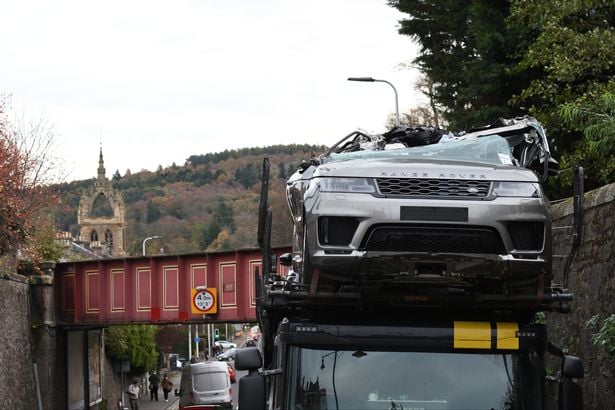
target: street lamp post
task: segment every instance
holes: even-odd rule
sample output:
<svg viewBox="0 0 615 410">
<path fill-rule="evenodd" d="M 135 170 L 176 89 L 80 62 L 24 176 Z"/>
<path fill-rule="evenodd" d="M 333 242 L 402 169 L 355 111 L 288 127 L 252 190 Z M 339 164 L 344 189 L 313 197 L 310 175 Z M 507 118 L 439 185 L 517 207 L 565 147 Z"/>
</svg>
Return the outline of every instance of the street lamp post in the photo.
<svg viewBox="0 0 615 410">
<path fill-rule="evenodd" d="M 146 254 L 146 242 L 153 239 L 160 239 L 163 237 L 161 236 L 152 236 L 144 239 L 142 245 L 142 255 L 145 256 Z"/>
<path fill-rule="evenodd" d="M 347 79 L 349 80 L 347 81 L 369 82 L 381 82 L 386 83 L 392 87 L 395 95 L 396 122 L 396 126 L 400 126 L 400 121 L 398 105 L 398 96 L 397 91 L 393 84 L 385 80 L 377 79 L 375 79 L 371 77 L 351 77 Z"/>
</svg>

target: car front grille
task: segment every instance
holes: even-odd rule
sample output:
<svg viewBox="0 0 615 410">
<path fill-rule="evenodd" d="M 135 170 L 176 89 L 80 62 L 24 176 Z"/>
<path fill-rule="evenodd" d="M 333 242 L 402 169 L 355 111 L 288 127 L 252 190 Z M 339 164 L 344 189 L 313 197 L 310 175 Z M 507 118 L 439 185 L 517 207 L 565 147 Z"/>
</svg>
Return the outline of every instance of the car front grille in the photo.
<svg viewBox="0 0 615 410">
<path fill-rule="evenodd" d="M 441 198 L 452 199 L 450 198 L 480 199 L 488 196 L 491 184 L 490 181 L 474 180 L 448 179 L 429 179 L 407 178 L 377 178 L 377 182 L 379 191 L 383 196 L 392 197 L 420 197 Z"/>
<path fill-rule="evenodd" d="M 361 248 L 367 251 L 404 253 L 402 252 L 427 253 L 500 254 L 506 253 L 503 243 L 497 231 L 488 227 L 443 226 L 413 225 L 405 225 L 393 226 L 388 225 L 373 227 L 367 235 Z"/>
</svg>

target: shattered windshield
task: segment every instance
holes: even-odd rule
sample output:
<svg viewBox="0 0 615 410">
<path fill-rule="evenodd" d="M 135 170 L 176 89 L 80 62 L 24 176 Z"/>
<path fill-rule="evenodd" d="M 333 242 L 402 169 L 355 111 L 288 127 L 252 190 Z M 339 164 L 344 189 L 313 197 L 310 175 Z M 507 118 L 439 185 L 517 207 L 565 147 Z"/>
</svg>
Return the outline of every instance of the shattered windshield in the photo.
<svg viewBox="0 0 615 410">
<path fill-rule="evenodd" d="M 511 154 L 511 149 L 506 139 L 498 135 L 489 135 L 491 136 L 464 138 L 454 138 L 443 140 L 436 144 L 427 145 L 405 148 L 378 150 L 368 150 L 338 153 L 332 153 L 326 162 L 336 162 L 360 159 L 382 159 L 387 158 L 452 160 L 459 161 L 482 162 L 497 165 L 513 165 L 513 158 Z"/>
</svg>

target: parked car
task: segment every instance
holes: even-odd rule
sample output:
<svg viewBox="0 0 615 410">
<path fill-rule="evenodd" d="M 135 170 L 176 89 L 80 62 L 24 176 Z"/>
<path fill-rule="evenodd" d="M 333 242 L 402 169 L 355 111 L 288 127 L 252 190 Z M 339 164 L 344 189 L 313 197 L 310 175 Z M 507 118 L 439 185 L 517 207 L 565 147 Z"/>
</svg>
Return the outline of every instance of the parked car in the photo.
<svg viewBox="0 0 615 410">
<path fill-rule="evenodd" d="M 228 370 L 231 383 L 235 383 L 236 381 L 236 374 L 235 370 L 231 364 L 227 362 Z"/>
<path fill-rule="evenodd" d="M 232 348 L 237 348 L 237 344 L 225 340 L 222 340 L 214 342 L 214 345 L 221 347 L 224 350 Z"/>
<path fill-rule="evenodd" d="M 179 410 L 195 410 L 209 408 L 204 406 L 219 406 L 215 408 L 232 409 L 232 399 L 231 382 L 227 363 L 213 362 L 200 362 L 185 365 L 182 371 L 180 384 L 180 388 L 175 390 L 175 395 L 179 397 Z"/>
<path fill-rule="evenodd" d="M 217 357 L 219 361 L 227 361 L 234 360 L 236 353 L 238 349 L 234 347 L 218 355 Z"/>
<path fill-rule="evenodd" d="M 182 365 L 182 363 L 178 354 L 176 354 L 170 353 L 168 357 L 168 361 L 170 370 L 176 370 L 181 369 Z"/>
<path fill-rule="evenodd" d="M 256 346 L 261 336 L 261 333 L 260 328 L 257 324 L 256 326 L 252 326 L 249 331 L 246 340 L 246 345 L 249 346 Z"/>
<path fill-rule="evenodd" d="M 551 283 L 551 229 L 550 208 L 540 183 L 542 179 L 557 172 L 559 166 L 551 156 L 545 131 L 534 118 L 524 117 L 500 121 L 484 128 L 455 133 L 429 127 L 396 127 L 383 135 L 369 135 L 359 131 L 350 134 L 321 155 L 304 164 L 287 182 L 287 198 L 294 224 L 292 266 L 296 277 L 309 285 L 313 270 L 318 269 L 320 280 L 352 283 L 357 277 L 381 280 L 415 280 L 422 283 L 449 284 L 453 281 L 462 286 L 485 279 L 511 278 L 523 286 L 524 279 L 529 277 Z"/>
</svg>

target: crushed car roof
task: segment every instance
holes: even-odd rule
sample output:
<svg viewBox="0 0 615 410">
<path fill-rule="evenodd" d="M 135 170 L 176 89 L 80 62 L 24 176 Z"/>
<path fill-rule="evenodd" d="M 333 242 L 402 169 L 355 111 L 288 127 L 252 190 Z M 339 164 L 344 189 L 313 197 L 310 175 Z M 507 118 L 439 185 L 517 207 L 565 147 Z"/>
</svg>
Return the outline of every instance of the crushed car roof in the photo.
<svg viewBox="0 0 615 410">
<path fill-rule="evenodd" d="M 533 169 L 544 176 L 557 173 L 558 163 L 551 156 L 545 131 L 541 124 L 533 117 L 526 116 L 509 119 L 500 119 L 487 126 L 459 132 L 453 132 L 429 126 L 397 126 L 383 134 L 370 135 L 361 131 L 355 131 L 344 137 L 318 158 L 316 164 L 344 160 L 345 154 L 363 152 L 390 151 L 381 155 L 397 156 L 401 153 L 392 154 L 396 150 L 409 150 L 424 151 L 429 146 L 453 142 L 470 141 L 492 136 L 498 136 L 507 140 L 509 153 L 499 151 L 501 164 L 512 165 Z M 348 155 L 346 159 L 354 159 L 365 155 Z M 472 161 L 477 158 L 467 158 Z"/>
</svg>

